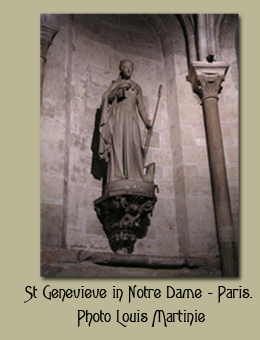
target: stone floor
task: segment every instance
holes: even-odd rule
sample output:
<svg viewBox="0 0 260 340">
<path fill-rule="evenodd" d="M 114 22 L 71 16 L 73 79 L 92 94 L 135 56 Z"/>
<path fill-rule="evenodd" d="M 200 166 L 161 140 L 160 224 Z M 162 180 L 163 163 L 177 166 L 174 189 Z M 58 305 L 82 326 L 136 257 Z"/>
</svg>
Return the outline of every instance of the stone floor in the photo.
<svg viewBox="0 0 260 340">
<path fill-rule="evenodd" d="M 126 277 L 151 278 L 186 277 L 221 277 L 220 263 L 218 258 L 207 258 L 197 257 L 189 258 L 165 257 L 138 255 L 121 255 L 110 253 L 105 253 L 99 252 L 93 253 L 82 250 L 74 249 L 46 249 L 41 251 L 41 277 L 83 278 L 85 277 L 94 278 L 110 278 L 115 277 L 122 278 Z"/>
</svg>

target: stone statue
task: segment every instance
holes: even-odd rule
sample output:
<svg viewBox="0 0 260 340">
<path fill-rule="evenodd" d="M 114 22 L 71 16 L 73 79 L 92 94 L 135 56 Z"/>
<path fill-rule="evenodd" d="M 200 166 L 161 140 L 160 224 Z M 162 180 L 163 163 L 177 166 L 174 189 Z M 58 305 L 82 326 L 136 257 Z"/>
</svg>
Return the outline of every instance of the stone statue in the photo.
<svg viewBox="0 0 260 340">
<path fill-rule="evenodd" d="M 138 112 L 147 129 L 151 129 L 151 125 L 143 102 L 142 88 L 131 79 L 133 68 L 133 63 L 129 60 L 122 60 L 119 67 L 120 73 L 118 77 L 112 84 L 104 94 L 102 100 L 100 128 L 100 134 L 99 155 L 107 161 L 107 182 L 112 182 L 124 179 L 138 181 L 149 181 L 151 176 L 143 175 L 144 165 L 144 160 L 142 146 L 140 129 L 138 121 Z"/>
<path fill-rule="evenodd" d="M 150 221 L 148 216 L 152 214 L 157 199 L 155 195 L 155 188 L 159 189 L 154 183 L 155 162 L 145 166 L 145 161 L 156 113 L 154 116 L 153 123 L 150 123 L 146 110 L 143 103 L 143 97 L 141 87 L 131 79 L 133 68 L 133 63 L 129 60 L 122 60 L 119 67 L 120 73 L 118 77 L 107 90 L 102 97 L 101 114 L 99 128 L 99 156 L 107 162 L 107 177 L 102 196 L 98 199 L 94 201 L 94 208 L 106 234 L 111 248 L 115 253 L 132 253 L 134 248 L 134 244 L 138 238 L 144 237 L 150 224 Z M 139 114 L 148 131 L 146 141 L 144 148 L 142 146 L 142 142 L 138 114 Z M 156 110 L 157 112 L 159 101 L 158 99 Z M 144 175 L 144 168 L 146 172 Z"/>
</svg>

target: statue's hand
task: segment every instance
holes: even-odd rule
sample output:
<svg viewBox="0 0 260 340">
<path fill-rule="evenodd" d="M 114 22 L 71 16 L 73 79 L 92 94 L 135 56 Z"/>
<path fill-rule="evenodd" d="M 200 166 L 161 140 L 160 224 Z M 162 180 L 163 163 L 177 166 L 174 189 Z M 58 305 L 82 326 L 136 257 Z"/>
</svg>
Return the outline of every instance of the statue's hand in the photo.
<svg viewBox="0 0 260 340">
<path fill-rule="evenodd" d="M 147 124 L 146 122 L 146 127 L 148 131 L 151 130 L 152 126 L 149 120 Z"/>
</svg>

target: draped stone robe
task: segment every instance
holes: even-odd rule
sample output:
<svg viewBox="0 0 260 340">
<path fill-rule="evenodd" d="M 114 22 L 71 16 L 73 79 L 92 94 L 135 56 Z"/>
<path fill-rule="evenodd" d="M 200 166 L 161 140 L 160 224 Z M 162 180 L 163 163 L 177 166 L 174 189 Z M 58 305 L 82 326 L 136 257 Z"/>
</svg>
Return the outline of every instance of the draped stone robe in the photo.
<svg viewBox="0 0 260 340">
<path fill-rule="evenodd" d="M 100 136 L 99 155 L 107 161 L 108 168 L 107 177 L 107 183 L 124 179 L 139 181 L 144 181 L 143 170 L 144 166 L 143 162 L 142 145 L 141 136 L 138 118 L 138 112 L 145 124 L 148 122 L 147 113 L 144 106 L 141 87 L 136 83 L 130 79 L 127 81 L 132 87 L 124 92 L 124 96 L 120 98 L 118 92 L 117 86 L 121 83 L 122 79 L 120 75 L 104 94 L 102 100 L 100 129 Z"/>
</svg>

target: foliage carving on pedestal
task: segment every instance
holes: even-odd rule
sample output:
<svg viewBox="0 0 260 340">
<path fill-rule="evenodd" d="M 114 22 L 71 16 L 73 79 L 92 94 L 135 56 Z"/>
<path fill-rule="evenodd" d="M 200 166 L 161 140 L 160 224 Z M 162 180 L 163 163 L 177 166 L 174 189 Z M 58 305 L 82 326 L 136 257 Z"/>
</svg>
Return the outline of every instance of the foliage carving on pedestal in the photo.
<svg viewBox="0 0 260 340">
<path fill-rule="evenodd" d="M 147 227 L 151 224 L 148 215 L 152 214 L 156 200 L 155 196 L 151 197 L 136 195 L 116 195 L 105 199 L 94 204 L 97 215 L 108 238 L 111 249 L 115 252 L 119 252 L 132 253 L 133 251 L 136 240 L 145 236 L 147 231 Z"/>
</svg>

